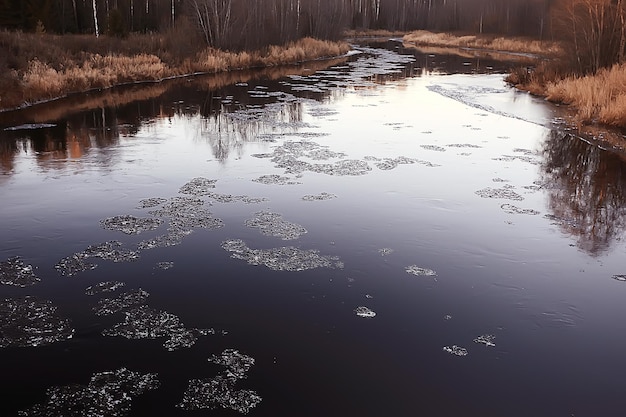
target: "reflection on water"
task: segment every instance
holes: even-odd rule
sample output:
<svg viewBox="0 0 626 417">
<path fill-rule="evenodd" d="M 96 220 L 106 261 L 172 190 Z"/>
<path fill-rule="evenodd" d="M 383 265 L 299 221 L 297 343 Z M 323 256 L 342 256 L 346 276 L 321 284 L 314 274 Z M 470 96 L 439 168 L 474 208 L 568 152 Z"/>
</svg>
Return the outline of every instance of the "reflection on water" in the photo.
<svg viewBox="0 0 626 417">
<path fill-rule="evenodd" d="M 394 42 L 383 49 L 361 46 L 359 55 L 292 68 L 197 77 L 91 93 L 0 116 L 0 224 L 5 225 L 0 253 L 0 321 L 1 415 L 62 415 L 78 401 L 84 409 L 103 409 L 111 414 L 184 416 L 210 408 L 212 414 L 325 416 L 488 415 L 513 417 L 573 415 L 622 416 L 626 401 L 621 389 L 624 336 L 623 202 L 625 165 L 621 158 L 550 127 L 557 111 L 546 103 L 506 87 L 501 76 L 508 64 L 479 57 L 410 52 Z M 602 379 L 590 388 L 589 383 L 602 370 Z"/>
<path fill-rule="evenodd" d="M 544 157 L 542 168 L 543 176 L 542 181 L 549 193 L 549 205 L 555 220 L 564 232 L 577 237 L 577 244 L 579 248 L 595 256 L 609 249 L 612 243 L 623 235 L 625 227 L 626 205 L 626 163 L 619 154 L 608 152 L 568 133 L 554 130 L 549 132 L 543 151 Z"/>
</svg>

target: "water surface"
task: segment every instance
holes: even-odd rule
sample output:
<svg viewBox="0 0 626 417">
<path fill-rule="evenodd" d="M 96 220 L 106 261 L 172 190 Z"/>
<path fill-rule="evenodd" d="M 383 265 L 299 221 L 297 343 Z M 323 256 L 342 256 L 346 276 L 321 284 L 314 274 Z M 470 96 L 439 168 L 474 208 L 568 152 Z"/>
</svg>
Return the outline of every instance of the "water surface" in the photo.
<svg viewBox="0 0 626 417">
<path fill-rule="evenodd" d="M 626 164 L 619 153 L 606 151 L 554 127 L 562 110 L 505 86 L 502 75 L 513 63 L 481 58 L 412 53 L 390 44 L 388 49 L 361 47 L 363 54 L 279 72 L 241 73 L 94 93 L 1 116 L 0 187 L 1 262 L 7 272 L 0 289 L 3 347 L 1 352 L 3 415 L 62 413 L 47 404 L 46 389 L 71 385 L 62 394 L 84 404 L 126 394 L 124 406 L 100 413 L 111 415 L 254 415 L 341 416 L 350 415 L 621 416 L 626 405 L 622 373 L 626 343 L 625 304 L 624 221 Z M 39 281 L 28 282 L 29 264 Z"/>
</svg>

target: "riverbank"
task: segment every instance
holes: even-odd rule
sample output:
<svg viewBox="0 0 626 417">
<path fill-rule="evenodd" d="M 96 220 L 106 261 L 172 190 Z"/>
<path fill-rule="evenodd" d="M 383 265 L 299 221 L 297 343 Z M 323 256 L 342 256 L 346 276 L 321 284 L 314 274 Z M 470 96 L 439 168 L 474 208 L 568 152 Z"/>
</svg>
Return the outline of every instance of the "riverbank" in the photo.
<svg viewBox="0 0 626 417">
<path fill-rule="evenodd" d="M 190 74 L 205 73 L 216 73 L 234 70 L 288 65 L 346 54 L 350 48 L 346 42 L 334 42 L 305 38 L 279 46 L 273 45 L 258 51 L 230 52 L 207 48 L 196 48 L 197 42 L 183 41 L 186 34 L 133 34 L 124 39 L 109 36 L 65 35 L 36 34 L 2 31 L 0 35 L 0 109 L 6 110 L 61 97 L 74 93 L 138 82 L 156 82 L 166 79 Z"/>
</svg>

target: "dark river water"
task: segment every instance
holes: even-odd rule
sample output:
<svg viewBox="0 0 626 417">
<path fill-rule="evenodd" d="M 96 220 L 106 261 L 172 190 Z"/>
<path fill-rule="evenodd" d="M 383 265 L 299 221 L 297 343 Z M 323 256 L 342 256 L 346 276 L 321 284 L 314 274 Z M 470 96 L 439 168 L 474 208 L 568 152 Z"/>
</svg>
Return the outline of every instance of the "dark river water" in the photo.
<svg viewBox="0 0 626 417">
<path fill-rule="evenodd" d="M 626 215 L 626 162 L 621 155 L 580 139 L 558 127 L 561 110 L 506 86 L 502 76 L 513 63 L 480 57 L 410 52 L 390 43 L 386 48 L 358 47 L 360 54 L 286 69 L 193 78 L 87 94 L 0 115 L 0 416 L 235 416 L 497 416 L 518 417 L 623 416 L 626 409 L 626 245 L 623 240 Z"/>
</svg>

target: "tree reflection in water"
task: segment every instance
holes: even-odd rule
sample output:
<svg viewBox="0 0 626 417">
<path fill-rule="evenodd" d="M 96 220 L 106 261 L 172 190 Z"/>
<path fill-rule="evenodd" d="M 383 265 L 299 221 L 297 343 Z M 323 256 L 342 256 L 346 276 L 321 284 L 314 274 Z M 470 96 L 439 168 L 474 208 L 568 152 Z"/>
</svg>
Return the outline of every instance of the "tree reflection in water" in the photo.
<svg viewBox="0 0 626 417">
<path fill-rule="evenodd" d="M 545 157 L 542 169 L 543 183 L 549 187 L 549 207 L 554 217 L 564 232 L 577 237 L 577 246 L 592 256 L 598 256 L 608 249 L 613 241 L 620 238 L 624 231 L 626 208 L 626 161 L 617 154 L 602 149 L 586 142 L 566 132 L 553 130 L 549 134 L 544 146 L 543 152 Z"/>
</svg>

